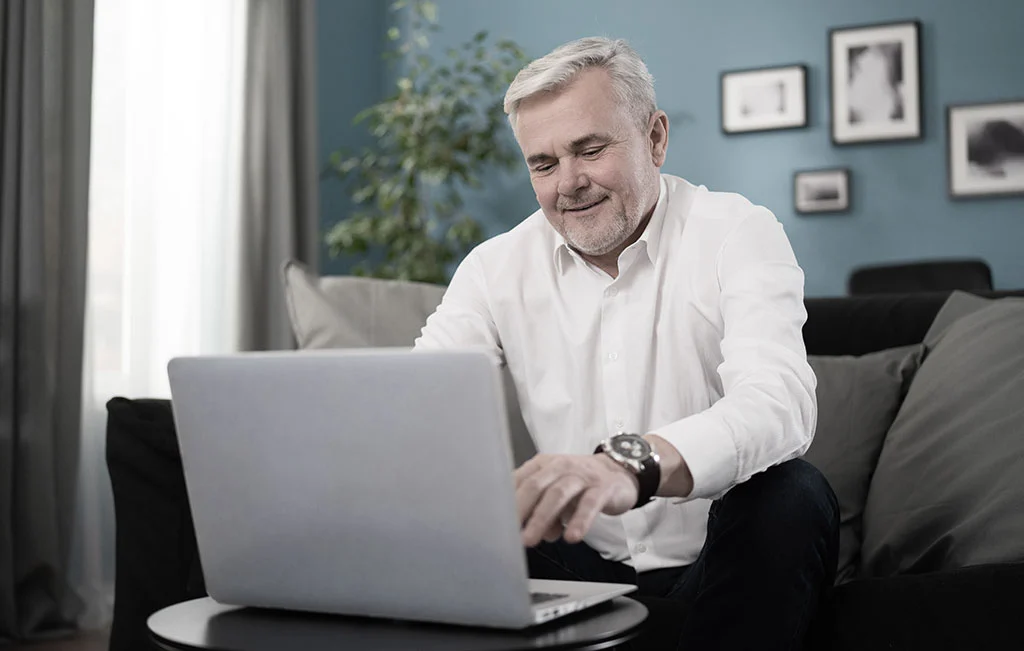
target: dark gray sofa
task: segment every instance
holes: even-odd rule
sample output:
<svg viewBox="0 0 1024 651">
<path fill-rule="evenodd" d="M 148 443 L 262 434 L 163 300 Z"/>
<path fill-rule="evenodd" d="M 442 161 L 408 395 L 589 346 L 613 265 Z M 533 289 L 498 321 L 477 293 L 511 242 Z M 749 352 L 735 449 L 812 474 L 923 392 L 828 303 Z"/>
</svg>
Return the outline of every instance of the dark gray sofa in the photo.
<svg viewBox="0 0 1024 651">
<path fill-rule="evenodd" d="M 115 609 L 110 648 L 117 651 L 151 648 L 144 624 L 149 614 L 161 607 L 205 594 L 168 401 L 114 399 L 108 404 L 107 459 L 114 494 L 117 528 Z M 812 649 L 1024 649 L 1024 626 L 1017 620 L 1024 604 L 1024 556 L 964 567 L 935 569 L 943 564 L 941 554 L 931 553 L 905 571 L 877 579 L 856 574 L 836 588 L 823 602 L 808 642 Z M 808 299 L 804 336 L 809 356 L 859 355 L 922 343 L 949 293 L 925 294 Z M 672 601 L 643 599 L 652 613 L 642 638 L 634 643 L 637 649 L 673 648 L 684 615 Z M 1005 423 L 1024 441 L 1024 422 Z M 1024 296 L 1024 291 L 989 293 L 989 297 Z M 965 377 L 961 381 L 968 387 L 973 378 Z"/>
</svg>

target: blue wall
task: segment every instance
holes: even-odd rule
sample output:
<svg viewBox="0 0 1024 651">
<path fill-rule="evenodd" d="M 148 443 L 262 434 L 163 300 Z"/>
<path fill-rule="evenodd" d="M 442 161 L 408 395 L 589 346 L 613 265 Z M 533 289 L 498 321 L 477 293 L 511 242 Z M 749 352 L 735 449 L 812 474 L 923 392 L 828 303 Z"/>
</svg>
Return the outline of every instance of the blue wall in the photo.
<svg viewBox="0 0 1024 651">
<path fill-rule="evenodd" d="M 485 28 L 497 37 L 515 39 L 533 58 L 566 41 L 591 34 L 627 38 L 643 56 L 656 80 L 659 104 L 674 119 L 666 171 L 718 190 L 736 191 L 773 210 L 784 224 L 807 276 L 807 295 L 842 295 L 850 269 L 861 264 L 947 256 L 979 256 L 989 261 L 997 288 L 1024 288 L 1024 198 L 951 202 L 946 189 L 945 104 L 1024 98 L 1024 41 L 1020 37 L 1024 8 L 1022 0 L 987 0 L 973 4 L 959 0 L 860 0 L 853 2 L 802 0 L 647 0 L 629 3 L 618 0 L 520 0 L 516 2 L 439 0 L 441 31 L 433 41 L 440 52 Z M 922 23 L 924 140 L 906 143 L 833 147 L 829 134 L 827 31 L 830 27 L 901 20 L 918 18 Z M 802 130 L 726 137 L 719 131 L 719 74 L 723 70 L 802 62 L 809 67 L 810 127 Z M 793 212 L 792 174 L 795 169 L 848 166 L 853 174 L 853 210 L 839 215 L 801 216 Z M 511 227 L 536 207 L 525 173 L 499 176 L 471 204 L 493 233 Z M 321 64 L 322 94 L 355 96 L 355 89 L 341 86 L 353 64 L 325 61 L 328 45 L 320 44 Z M 338 112 L 325 111 L 321 100 L 321 132 L 324 146 L 335 147 L 339 140 Z M 358 4 L 321 2 L 320 13 L 354 20 Z M 338 38 L 329 26 L 321 24 L 321 38 Z M 388 21 L 387 14 L 373 15 L 373 27 Z M 368 22 L 357 36 L 373 40 Z M 371 66 L 366 60 L 359 62 L 360 76 Z M 378 65 L 378 80 L 386 79 L 385 66 Z"/>
<path fill-rule="evenodd" d="M 318 0 L 316 12 L 317 96 L 319 160 L 325 164 L 331 152 L 340 147 L 357 148 L 372 143 L 365 129 L 352 125 L 352 120 L 360 111 L 384 97 L 384 67 L 381 57 L 383 52 L 387 3 L 380 0 Z M 325 230 L 349 211 L 351 205 L 342 190 L 341 184 L 334 180 L 322 180 L 320 184 L 321 229 Z M 332 259 L 321 243 L 320 268 L 322 273 L 344 273 L 352 262 L 343 258 Z"/>
</svg>

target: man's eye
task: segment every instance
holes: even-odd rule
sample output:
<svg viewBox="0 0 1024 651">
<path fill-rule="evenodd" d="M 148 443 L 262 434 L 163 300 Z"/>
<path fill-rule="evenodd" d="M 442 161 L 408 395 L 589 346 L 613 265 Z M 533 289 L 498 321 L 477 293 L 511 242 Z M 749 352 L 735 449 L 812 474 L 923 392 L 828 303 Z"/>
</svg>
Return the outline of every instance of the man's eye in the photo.
<svg viewBox="0 0 1024 651">
<path fill-rule="evenodd" d="M 583 153 L 584 156 L 592 157 L 597 155 L 604 151 L 605 147 L 601 145 L 601 147 L 592 148 L 585 151 Z"/>
<path fill-rule="evenodd" d="M 534 167 L 534 171 L 537 172 L 545 172 L 551 169 L 554 166 L 551 164 L 544 164 Z"/>
</svg>

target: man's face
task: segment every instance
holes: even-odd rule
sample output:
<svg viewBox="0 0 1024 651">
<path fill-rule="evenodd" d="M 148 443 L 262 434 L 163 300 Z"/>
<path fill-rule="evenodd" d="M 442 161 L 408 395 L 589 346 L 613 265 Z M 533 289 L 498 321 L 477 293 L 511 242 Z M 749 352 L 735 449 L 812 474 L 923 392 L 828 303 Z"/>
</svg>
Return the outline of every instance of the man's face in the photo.
<svg viewBox="0 0 1024 651">
<path fill-rule="evenodd" d="M 657 199 L 659 187 L 658 169 L 664 158 L 653 151 L 650 130 L 642 132 L 631 115 L 615 101 L 610 76 L 602 68 L 583 71 L 567 88 L 558 92 L 534 96 L 522 102 L 518 109 L 517 128 L 518 141 L 526 159 L 536 197 L 548 221 L 574 249 L 586 255 L 599 256 L 612 251 L 632 234 Z"/>
</svg>

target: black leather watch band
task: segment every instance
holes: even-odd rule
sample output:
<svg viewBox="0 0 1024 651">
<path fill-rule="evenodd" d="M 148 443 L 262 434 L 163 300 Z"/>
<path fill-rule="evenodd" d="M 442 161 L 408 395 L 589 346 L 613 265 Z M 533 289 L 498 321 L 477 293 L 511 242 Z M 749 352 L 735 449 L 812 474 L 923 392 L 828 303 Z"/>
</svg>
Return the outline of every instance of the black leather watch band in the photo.
<svg viewBox="0 0 1024 651">
<path fill-rule="evenodd" d="M 626 468 L 637 477 L 638 483 L 638 496 L 637 501 L 632 508 L 638 508 L 650 502 L 656 493 L 660 484 L 661 474 L 658 456 L 653 454 L 646 459 L 640 461 L 640 470 L 637 472 L 630 468 Z M 606 454 L 603 445 L 598 445 L 595 450 L 595 454 Z"/>
</svg>

